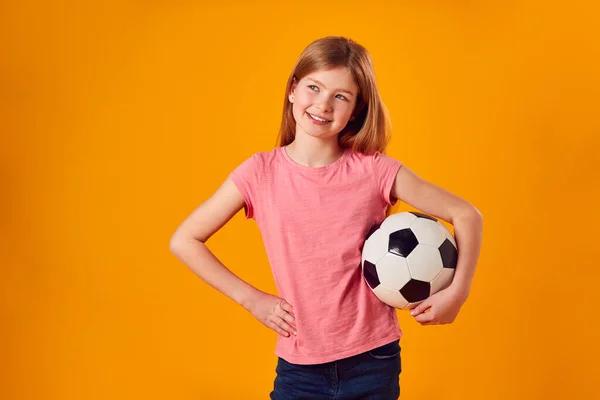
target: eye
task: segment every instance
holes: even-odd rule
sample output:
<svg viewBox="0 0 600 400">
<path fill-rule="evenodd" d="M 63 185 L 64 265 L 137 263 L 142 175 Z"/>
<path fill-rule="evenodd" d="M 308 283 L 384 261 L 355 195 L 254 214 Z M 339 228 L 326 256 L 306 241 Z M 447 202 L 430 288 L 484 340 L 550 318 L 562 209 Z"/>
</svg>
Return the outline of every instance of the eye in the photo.
<svg viewBox="0 0 600 400">
<path fill-rule="evenodd" d="M 342 100 L 343 100 L 347 101 L 348 99 L 344 96 L 340 94 L 340 95 L 335 96 L 339 98 Z"/>
<path fill-rule="evenodd" d="M 308 85 L 309 88 L 314 91 L 319 89 L 318 88 L 316 85 L 315 85 Z"/>
</svg>

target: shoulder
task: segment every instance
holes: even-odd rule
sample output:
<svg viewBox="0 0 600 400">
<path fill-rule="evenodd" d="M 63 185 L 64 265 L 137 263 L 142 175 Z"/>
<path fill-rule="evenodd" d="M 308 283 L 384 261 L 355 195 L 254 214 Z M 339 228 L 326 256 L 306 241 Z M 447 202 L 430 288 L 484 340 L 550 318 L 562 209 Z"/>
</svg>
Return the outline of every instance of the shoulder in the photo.
<svg viewBox="0 0 600 400">
<path fill-rule="evenodd" d="M 267 151 L 260 151 L 255 153 L 251 156 L 256 162 L 261 164 L 261 166 L 266 167 L 270 166 L 275 163 L 278 159 L 280 154 L 279 153 L 281 149 L 280 147 L 277 147 Z"/>
<path fill-rule="evenodd" d="M 266 171 L 267 170 L 272 169 L 274 165 L 280 161 L 281 154 L 280 153 L 281 147 L 276 147 L 270 150 L 260 151 L 254 153 L 249 156 L 248 160 L 253 163 L 254 163 L 256 167 Z"/>
<path fill-rule="evenodd" d="M 278 148 L 266 151 L 259 151 L 245 156 L 234 169 L 233 174 L 253 174 L 259 176 L 263 174 L 267 171 L 273 168 L 274 164 L 278 161 Z"/>
<path fill-rule="evenodd" d="M 351 151 L 351 155 L 350 159 L 355 163 L 363 164 L 376 173 L 379 171 L 384 170 L 390 168 L 395 168 L 399 167 L 403 163 L 397 159 L 382 152 L 378 151 L 370 153 L 364 153 L 356 151 Z"/>
</svg>

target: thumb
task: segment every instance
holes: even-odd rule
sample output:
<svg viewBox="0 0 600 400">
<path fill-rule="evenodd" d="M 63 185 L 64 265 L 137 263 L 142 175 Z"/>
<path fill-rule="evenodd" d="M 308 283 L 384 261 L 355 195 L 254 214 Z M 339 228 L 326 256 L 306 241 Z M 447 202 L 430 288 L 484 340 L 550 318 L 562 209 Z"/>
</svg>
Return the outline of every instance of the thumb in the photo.
<svg viewBox="0 0 600 400">
<path fill-rule="evenodd" d="M 428 299 L 423 301 L 410 311 L 410 315 L 412 316 L 416 316 L 422 313 L 427 309 L 430 307 L 428 300 Z"/>
</svg>

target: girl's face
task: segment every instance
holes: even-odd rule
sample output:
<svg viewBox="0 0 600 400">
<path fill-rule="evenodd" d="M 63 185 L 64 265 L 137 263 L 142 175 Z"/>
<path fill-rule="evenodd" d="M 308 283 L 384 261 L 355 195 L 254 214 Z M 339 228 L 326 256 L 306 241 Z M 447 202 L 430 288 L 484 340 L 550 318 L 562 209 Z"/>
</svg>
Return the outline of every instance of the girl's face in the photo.
<svg viewBox="0 0 600 400">
<path fill-rule="evenodd" d="M 337 135 L 345 127 L 352 116 L 357 101 L 358 87 L 350 71 L 344 67 L 329 70 L 313 72 L 293 84 L 289 99 L 292 104 L 294 117 L 296 122 L 296 133 L 304 133 L 314 137 L 327 138 Z"/>
</svg>

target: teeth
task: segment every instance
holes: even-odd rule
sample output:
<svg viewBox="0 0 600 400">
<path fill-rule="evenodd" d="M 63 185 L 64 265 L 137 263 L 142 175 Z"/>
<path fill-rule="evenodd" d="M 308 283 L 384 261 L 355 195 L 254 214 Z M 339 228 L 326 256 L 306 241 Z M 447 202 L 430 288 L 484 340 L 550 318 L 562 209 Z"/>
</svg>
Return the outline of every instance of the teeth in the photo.
<svg viewBox="0 0 600 400">
<path fill-rule="evenodd" d="M 313 115 L 309 113 L 310 116 L 314 119 L 321 122 L 327 122 L 327 120 L 323 119 L 320 118 Z"/>
</svg>

